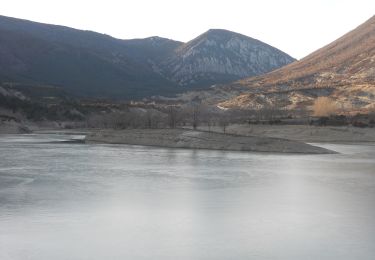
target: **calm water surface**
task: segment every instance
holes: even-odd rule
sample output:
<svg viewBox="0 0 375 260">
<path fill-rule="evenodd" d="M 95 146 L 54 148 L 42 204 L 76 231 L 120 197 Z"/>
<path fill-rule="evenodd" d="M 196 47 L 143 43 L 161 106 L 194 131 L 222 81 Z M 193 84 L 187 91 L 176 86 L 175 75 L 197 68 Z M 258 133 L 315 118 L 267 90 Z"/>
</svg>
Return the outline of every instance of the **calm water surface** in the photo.
<svg viewBox="0 0 375 260">
<path fill-rule="evenodd" d="M 342 153 L 334 155 L 292 155 L 152 148 L 138 146 L 61 143 L 73 136 L 45 134 L 41 135 L 14 135 L 0 136 L 0 260 L 101 259 L 294 259 L 351 259 L 375 260 L 375 145 L 323 145 Z"/>
</svg>

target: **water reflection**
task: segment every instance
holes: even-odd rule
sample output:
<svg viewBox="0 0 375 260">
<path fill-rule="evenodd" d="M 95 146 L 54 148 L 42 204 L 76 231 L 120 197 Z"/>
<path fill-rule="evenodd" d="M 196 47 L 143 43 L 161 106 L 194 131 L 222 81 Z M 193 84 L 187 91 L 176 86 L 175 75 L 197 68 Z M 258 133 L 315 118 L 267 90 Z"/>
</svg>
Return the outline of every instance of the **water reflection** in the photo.
<svg viewBox="0 0 375 260">
<path fill-rule="evenodd" d="M 374 221 L 375 175 L 375 145 L 324 145 L 342 153 L 333 155 L 285 155 L 174 149 L 116 145 L 84 145 L 52 142 L 67 140 L 65 135 L 27 135 L 0 137 L 0 259 L 346 259 L 375 259 L 375 225 Z"/>
</svg>

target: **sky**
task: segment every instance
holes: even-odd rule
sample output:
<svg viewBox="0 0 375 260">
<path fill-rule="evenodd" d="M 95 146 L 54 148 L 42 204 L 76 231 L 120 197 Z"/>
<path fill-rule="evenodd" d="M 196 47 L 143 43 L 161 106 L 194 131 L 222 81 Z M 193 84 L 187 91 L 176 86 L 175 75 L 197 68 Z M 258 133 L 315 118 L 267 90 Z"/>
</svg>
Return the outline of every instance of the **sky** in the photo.
<svg viewBox="0 0 375 260">
<path fill-rule="evenodd" d="M 90 30 L 110 35 L 120 39 L 142 38 L 153 36 L 159 36 L 186 42 L 196 37 L 209 29 L 225 29 L 237 32 L 263 41 L 299 59 L 331 42 L 364 22 L 375 14 L 375 0 L 247 0 L 107 0 L 103 1 L 92 0 L 0 0 L 0 15 L 26 19 L 41 22 L 68 26 L 79 29 Z"/>
</svg>

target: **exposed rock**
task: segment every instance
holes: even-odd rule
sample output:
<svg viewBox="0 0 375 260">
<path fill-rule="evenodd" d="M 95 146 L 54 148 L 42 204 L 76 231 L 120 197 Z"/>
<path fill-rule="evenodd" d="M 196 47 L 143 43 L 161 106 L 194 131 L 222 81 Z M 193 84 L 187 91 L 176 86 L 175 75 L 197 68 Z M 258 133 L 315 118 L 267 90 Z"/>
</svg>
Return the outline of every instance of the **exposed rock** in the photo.
<svg viewBox="0 0 375 260">
<path fill-rule="evenodd" d="M 161 64 L 163 70 L 167 77 L 182 86 L 202 86 L 218 83 L 222 83 L 250 76 L 263 74 L 293 62 L 293 58 L 279 50 L 260 41 L 243 35 L 225 30 L 216 29 L 210 30 L 187 43 L 182 45 L 176 49 L 175 54 Z"/>
<path fill-rule="evenodd" d="M 5 97 L 11 97 L 16 98 L 21 100 L 25 100 L 27 99 L 24 94 L 14 89 L 9 88 L 5 88 L 1 86 L 0 87 L 0 95 L 4 96 Z"/>
</svg>

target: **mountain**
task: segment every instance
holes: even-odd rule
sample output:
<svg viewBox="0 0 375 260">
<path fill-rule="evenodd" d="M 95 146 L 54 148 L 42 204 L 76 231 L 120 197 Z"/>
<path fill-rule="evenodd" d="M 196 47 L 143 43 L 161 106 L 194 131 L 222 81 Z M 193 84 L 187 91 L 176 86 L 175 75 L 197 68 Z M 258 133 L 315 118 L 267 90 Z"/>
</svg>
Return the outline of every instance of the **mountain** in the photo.
<svg viewBox="0 0 375 260">
<path fill-rule="evenodd" d="M 189 42 L 178 47 L 175 51 L 174 55 L 169 58 L 162 64 L 162 68 L 168 78 L 182 86 L 209 86 L 213 84 L 229 82 L 246 77 L 263 74 L 293 62 L 293 58 L 279 50 L 260 41 L 240 34 L 225 30 L 217 29 L 211 29 Z"/>
<path fill-rule="evenodd" d="M 154 95 L 170 95 L 193 88 L 207 88 L 214 84 L 225 83 L 252 75 L 258 75 L 280 67 L 293 61 L 290 56 L 264 43 L 242 35 L 223 30 L 211 30 L 187 43 L 180 42 L 155 36 L 143 39 L 122 40 L 103 34 L 75 29 L 62 26 L 38 23 L 20 19 L 0 16 L 0 82 L 7 82 L 26 85 L 43 85 L 59 87 L 68 93 L 83 97 L 91 97 L 129 99 L 137 99 Z"/>
<path fill-rule="evenodd" d="M 300 107 L 305 108 L 312 104 L 313 100 L 320 96 L 327 96 L 333 99 L 339 108 L 346 110 L 367 111 L 375 108 L 375 15 L 367 21 L 355 29 L 328 45 L 314 52 L 301 60 L 264 75 L 245 79 L 226 86 L 227 91 L 235 90 L 242 93 L 221 103 L 222 107 L 261 107 L 267 104 L 278 102 L 280 106 L 291 109 Z"/>
<path fill-rule="evenodd" d="M 156 36 L 152 36 L 154 37 L 150 37 L 142 39 L 134 39 L 123 41 L 125 47 L 126 53 L 136 61 L 150 65 L 155 68 L 157 66 L 167 58 L 165 57 L 170 57 L 175 53 L 173 51 L 185 43 Z"/>
<path fill-rule="evenodd" d="M 11 81 L 30 84 L 43 84 L 59 86 L 78 96 L 105 97 L 136 98 L 163 93 L 172 93 L 176 89 L 174 84 L 152 70 L 147 64 L 143 64 L 132 59 L 124 47 L 124 41 L 113 38 L 109 36 L 93 32 L 73 29 L 65 27 L 38 23 L 0 16 L 0 81 Z"/>
</svg>

